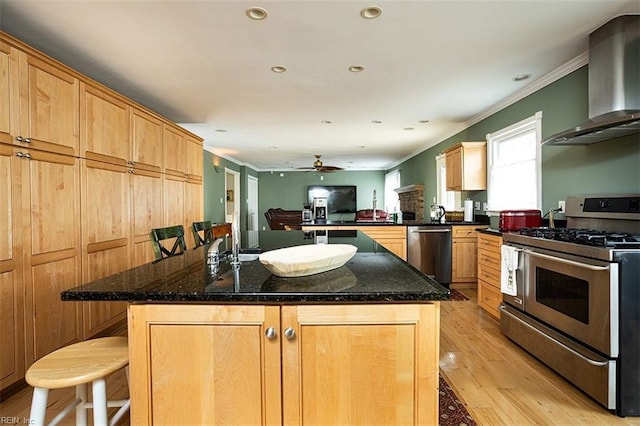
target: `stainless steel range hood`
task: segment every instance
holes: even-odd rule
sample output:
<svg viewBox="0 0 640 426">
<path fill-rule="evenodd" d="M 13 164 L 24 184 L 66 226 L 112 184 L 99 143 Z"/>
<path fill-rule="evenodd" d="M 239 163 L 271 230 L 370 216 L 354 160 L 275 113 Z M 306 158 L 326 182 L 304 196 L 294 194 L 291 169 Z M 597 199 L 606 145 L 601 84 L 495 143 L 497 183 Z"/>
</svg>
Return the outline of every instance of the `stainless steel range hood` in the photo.
<svg viewBox="0 0 640 426">
<path fill-rule="evenodd" d="M 558 133 L 543 141 L 542 145 L 587 145 L 631 135 L 640 135 L 640 15 L 625 15 L 612 19 L 589 35 L 589 120 L 571 129 Z"/>
</svg>

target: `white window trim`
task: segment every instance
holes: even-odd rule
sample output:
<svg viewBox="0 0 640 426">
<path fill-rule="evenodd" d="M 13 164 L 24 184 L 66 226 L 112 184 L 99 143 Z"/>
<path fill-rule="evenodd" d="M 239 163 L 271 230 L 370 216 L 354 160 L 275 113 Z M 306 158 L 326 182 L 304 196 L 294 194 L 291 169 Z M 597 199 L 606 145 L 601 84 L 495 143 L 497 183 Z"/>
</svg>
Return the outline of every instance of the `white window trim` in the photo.
<svg viewBox="0 0 640 426">
<path fill-rule="evenodd" d="M 538 111 L 534 115 L 495 132 L 486 134 L 487 144 L 487 198 L 489 203 L 490 199 L 488 195 L 491 183 L 490 174 L 493 163 L 493 141 L 507 138 L 530 128 L 535 128 L 536 134 L 536 175 L 537 179 L 536 186 L 537 190 L 536 199 L 536 208 L 542 211 L 542 191 L 541 152 L 542 124 L 542 111 Z M 498 210 L 493 207 L 489 204 L 486 211 L 492 214 L 498 213 Z"/>
<path fill-rule="evenodd" d="M 384 196 L 385 204 L 384 208 L 389 213 L 393 213 L 395 207 L 395 211 L 399 213 L 400 211 L 400 204 L 398 194 L 394 190 L 401 186 L 401 173 L 400 168 L 392 171 L 385 174 L 385 192 Z M 392 189 L 388 184 L 389 180 L 394 180 L 391 186 L 395 186 Z"/>
</svg>

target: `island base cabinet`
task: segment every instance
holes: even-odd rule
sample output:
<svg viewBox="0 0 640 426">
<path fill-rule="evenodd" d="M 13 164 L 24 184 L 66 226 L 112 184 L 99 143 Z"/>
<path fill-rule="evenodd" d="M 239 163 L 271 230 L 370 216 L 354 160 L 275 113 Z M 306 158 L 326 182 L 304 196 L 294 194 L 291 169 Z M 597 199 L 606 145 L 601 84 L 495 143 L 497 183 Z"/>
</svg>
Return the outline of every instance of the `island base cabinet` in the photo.
<svg viewBox="0 0 640 426">
<path fill-rule="evenodd" d="M 382 305 L 289 305 L 283 306 L 237 305 L 129 305 L 129 327 L 131 398 L 131 423 L 140 425 L 210 424 L 438 424 L 438 402 L 439 302 L 420 304 Z"/>
</svg>

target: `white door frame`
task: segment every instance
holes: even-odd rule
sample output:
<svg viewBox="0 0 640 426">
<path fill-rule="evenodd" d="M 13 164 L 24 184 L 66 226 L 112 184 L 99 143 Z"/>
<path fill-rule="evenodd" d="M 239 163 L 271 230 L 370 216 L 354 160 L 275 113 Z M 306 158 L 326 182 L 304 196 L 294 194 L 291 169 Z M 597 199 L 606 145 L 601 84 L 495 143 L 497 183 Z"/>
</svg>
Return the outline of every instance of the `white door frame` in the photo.
<svg viewBox="0 0 640 426">
<path fill-rule="evenodd" d="M 227 189 L 233 191 L 233 202 L 225 201 L 225 221 L 229 223 L 234 223 L 238 219 L 239 221 L 240 209 L 240 173 L 234 170 L 225 167 L 225 197 Z M 232 181 L 228 181 L 229 174 L 233 176 Z M 233 206 L 229 212 L 229 206 Z M 238 230 L 240 226 L 240 223 L 238 223 Z"/>
<path fill-rule="evenodd" d="M 258 178 L 250 175 L 248 175 L 247 202 L 247 247 L 259 247 L 258 218 Z"/>
</svg>

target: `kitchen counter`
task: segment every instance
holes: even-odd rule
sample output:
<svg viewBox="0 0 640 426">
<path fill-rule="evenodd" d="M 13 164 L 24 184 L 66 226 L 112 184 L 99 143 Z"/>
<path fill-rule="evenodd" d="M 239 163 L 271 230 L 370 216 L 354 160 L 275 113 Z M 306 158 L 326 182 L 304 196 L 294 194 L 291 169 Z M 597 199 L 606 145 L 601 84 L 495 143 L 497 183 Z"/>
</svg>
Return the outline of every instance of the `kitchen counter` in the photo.
<svg viewBox="0 0 640 426">
<path fill-rule="evenodd" d="M 212 275 L 205 259 L 206 247 L 188 250 L 184 254 L 148 264 L 62 292 L 62 300 L 128 300 L 128 328 L 131 407 L 131 425 L 176 424 L 214 424 L 221 419 L 230 424 L 371 424 L 382 421 L 387 424 L 438 424 L 438 371 L 440 327 L 440 301 L 449 299 L 449 290 L 422 274 L 358 230 L 355 237 L 332 238 L 330 243 L 347 243 L 359 247 L 356 255 L 342 267 L 308 277 L 284 278 L 273 276 L 256 260 L 243 262 L 236 280 L 227 261 L 221 261 L 220 274 Z M 264 231 L 259 233 L 260 246 L 266 250 L 313 243 L 313 237 L 302 231 Z"/>
<path fill-rule="evenodd" d="M 425 276 L 359 231 L 355 238 L 332 238 L 330 243 L 355 244 L 359 251 L 346 265 L 331 271 L 306 277 L 284 278 L 274 276 L 257 260 L 242 263 L 239 273 L 239 279 L 234 279 L 228 259 L 220 262 L 220 272 L 215 276 L 211 274 L 206 262 L 206 247 L 188 250 L 182 255 L 143 265 L 63 292 L 62 299 L 66 301 L 91 300 L 143 302 L 188 302 L 255 303 L 312 303 L 345 302 L 369 303 L 397 301 L 422 301 L 445 300 L 449 299 L 449 291 L 431 278 Z M 259 235 L 262 249 L 270 249 L 314 243 L 303 231 L 262 231 Z"/>
<path fill-rule="evenodd" d="M 396 223 L 385 221 L 333 221 L 329 220 L 324 222 L 304 222 L 300 225 L 304 228 L 311 227 L 321 228 L 330 226 L 343 227 L 378 226 L 443 226 L 466 226 L 471 225 L 488 226 L 489 222 L 477 221 L 472 222 L 452 221 L 439 223 L 420 221 L 408 221 L 406 220 L 401 223 Z"/>
</svg>

